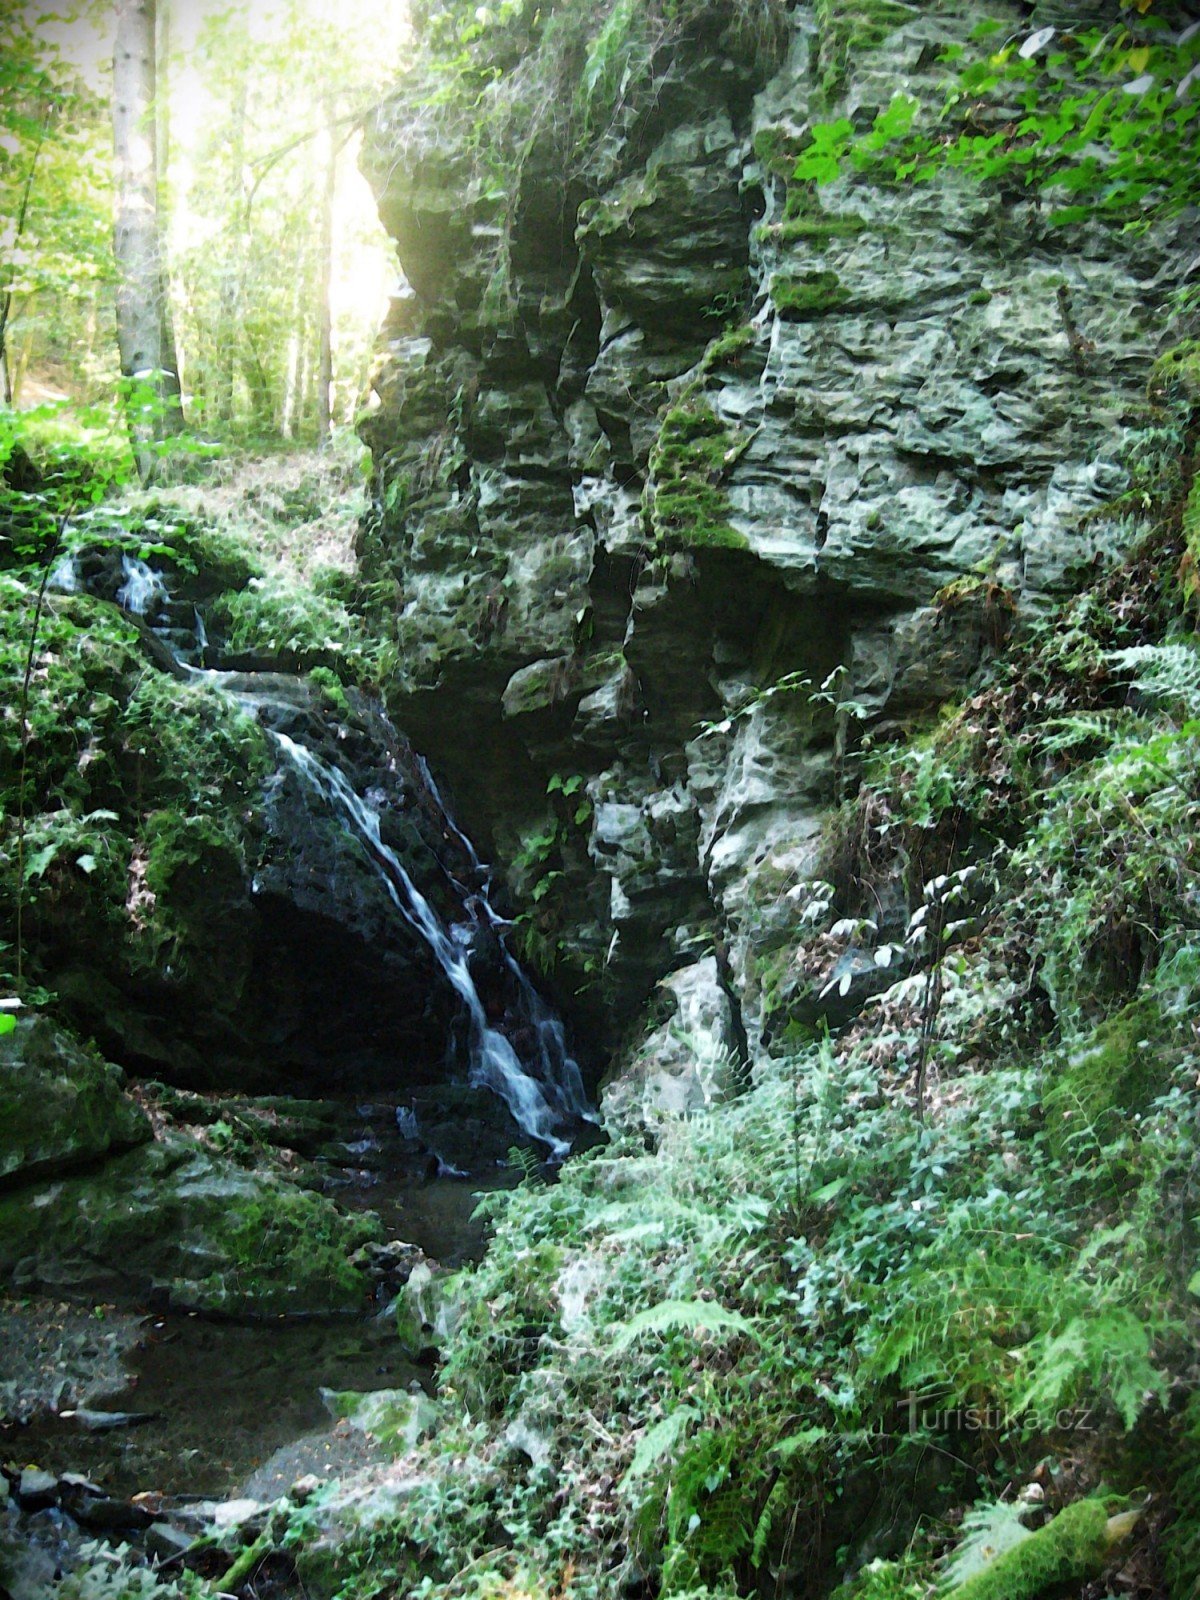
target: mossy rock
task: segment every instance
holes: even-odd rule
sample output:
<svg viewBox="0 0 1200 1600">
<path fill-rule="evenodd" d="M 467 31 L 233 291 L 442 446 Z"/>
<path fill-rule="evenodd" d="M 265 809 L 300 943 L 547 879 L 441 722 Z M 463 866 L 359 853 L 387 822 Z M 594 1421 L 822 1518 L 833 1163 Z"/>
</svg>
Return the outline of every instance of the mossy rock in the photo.
<svg viewBox="0 0 1200 1600">
<path fill-rule="evenodd" d="M 814 58 L 820 90 L 828 99 L 836 98 L 842 91 L 853 63 L 880 46 L 888 36 L 905 23 L 913 21 L 917 13 L 914 8 L 894 0 L 817 0 L 815 11 L 818 28 L 819 46 Z"/>
<path fill-rule="evenodd" d="M 760 231 L 760 238 L 785 245 L 802 244 L 814 249 L 822 249 L 836 241 L 854 238 L 868 230 L 869 225 L 863 219 L 852 216 L 836 217 L 804 213 L 785 217 L 780 223 L 763 225 Z"/>
<path fill-rule="evenodd" d="M 150 1124 L 139 1108 L 123 1092 L 123 1074 L 46 1017 L 20 1018 L 14 1030 L 0 1039 L 0 1178 L 8 1182 L 45 1178 L 140 1144 L 151 1138 Z"/>
<path fill-rule="evenodd" d="M 948 1592 L 948 1600 L 1033 1600 L 1062 1584 L 1077 1584 L 1102 1570 L 1109 1550 L 1108 1513 L 1102 1501 L 1089 1499 L 1072 1504 L 1038 1531 L 997 1557 L 985 1568 Z"/>
<path fill-rule="evenodd" d="M 850 298 L 837 274 L 829 269 L 799 275 L 777 274 L 771 279 L 770 290 L 771 301 L 786 320 L 811 320 L 846 306 Z"/>
<path fill-rule="evenodd" d="M 780 125 L 770 125 L 759 130 L 753 137 L 753 149 L 755 157 L 765 172 L 786 180 L 791 178 L 805 142 L 802 136 Z"/>
<path fill-rule="evenodd" d="M 322 1399 L 333 1416 L 373 1439 L 384 1449 L 397 1456 L 405 1453 L 436 1431 L 440 1418 L 438 1405 L 424 1393 L 393 1389 L 384 1389 L 366 1392 L 322 1390 Z"/>
<path fill-rule="evenodd" d="M 26 1288 L 42 1287 L 69 1299 L 91 1300 L 99 1293 L 140 1301 L 151 1289 L 165 1290 L 178 1307 L 243 1316 L 359 1310 L 367 1304 L 370 1286 L 365 1272 L 350 1260 L 357 1248 L 380 1233 L 374 1217 L 344 1216 L 328 1200 L 268 1175 L 248 1172 L 179 1135 L 171 1135 L 106 1162 L 99 1172 L 67 1178 L 48 1186 L 32 1186 L 0 1200 L 0 1270 Z"/>
<path fill-rule="evenodd" d="M 1154 997 L 1147 996 L 1130 1004 L 1098 1026 L 1085 1041 L 1071 1049 L 1062 1068 L 1046 1090 L 1044 1100 L 1053 1135 L 1060 1141 L 1080 1127 L 1088 1127 L 1101 1137 L 1112 1133 L 1123 1117 L 1143 1112 L 1169 1085 L 1174 1058 L 1170 1045 L 1175 1023 Z"/>
<path fill-rule="evenodd" d="M 668 410 L 650 459 L 650 482 L 647 493 L 650 524 L 657 543 L 666 547 L 746 549 L 749 541 L 730 524 L 731 503 L 722 483 L 736 456 L 738 441 L 707 406 L 694 401 Z"/>
</svg>

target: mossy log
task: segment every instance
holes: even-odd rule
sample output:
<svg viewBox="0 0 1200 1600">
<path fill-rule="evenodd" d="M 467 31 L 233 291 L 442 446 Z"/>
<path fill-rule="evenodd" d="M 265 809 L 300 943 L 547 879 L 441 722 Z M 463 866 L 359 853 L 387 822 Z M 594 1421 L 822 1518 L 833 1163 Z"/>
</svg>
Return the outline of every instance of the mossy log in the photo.
<svg viewBox="0 0 1200 1600">
<path fill-rule="evenodd" d="M 1053 1586 L 1080 1582 L 1101 1572 L 1112 1547 L 1128 1535 L 1141 1513 L 1124 1513 L 1110 1518 L 1102 1501 L 1090 1498 L 1071 1505 L 1036 1532 L 996 1558 L 987 1567 L 950 1591 L 952 1600 L 1035 1600 Z"/>
</svg>

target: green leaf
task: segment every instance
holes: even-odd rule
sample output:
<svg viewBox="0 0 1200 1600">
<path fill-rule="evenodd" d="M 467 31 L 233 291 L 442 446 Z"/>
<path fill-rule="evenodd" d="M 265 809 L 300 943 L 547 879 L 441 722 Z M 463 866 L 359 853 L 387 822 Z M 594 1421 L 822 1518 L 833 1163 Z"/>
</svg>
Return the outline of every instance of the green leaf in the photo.
<svg viewBox="0 0 1200 1600">
<path fill-rule="evenodd" d="M 16 1018 L 7 1013 L 0 1013 L 0 1038 L 14 1031 L 16 1027 Z"/>
<path fill-rule="evenodd" d="M 685 1405 L 668 1414 L 648 1428 L 636 1446 L 632 1461 L 624 1476 L 623 1483 L 644 1475 L 665 1455 L 673 1450 L 693 1422 L 699 1420 L 702 1414 L 697 1408 Z"/>
<path fill-rule="evenodd" d="M 811 1426 L 797 1432 L 778 1442 L 772 1448 L 774 1453 L 785 1461 L 790 1461 L 799 1455 L 808 1453 L 828 1437 L 828 1429 L 820 1426 Z"/>
</svg>

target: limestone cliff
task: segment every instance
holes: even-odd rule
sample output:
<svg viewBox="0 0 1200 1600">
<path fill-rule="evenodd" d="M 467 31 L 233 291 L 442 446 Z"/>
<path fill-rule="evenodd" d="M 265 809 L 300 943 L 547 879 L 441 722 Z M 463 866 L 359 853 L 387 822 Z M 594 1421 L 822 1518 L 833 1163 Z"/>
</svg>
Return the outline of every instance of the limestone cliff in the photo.
<svg viewBox="0 0 1200 1600">
<path fill-rule="evenodd" d="M 371 126 L 363 158 L 409 283 L 386 327 L 365 434 L 376 458 L 378 501 L 360 556 L 395 620 L 403 674 L 391 687 L 395 717 L 448 780 L 462 822 L 504 866 L 528 939 L 602 1058 L 658 980 L 675 971 L 666 1006 L 719 1018 L 708 1032 L 732 1061 L 769 1026 L 772 959 L 796 935 L 797 885 L 815 876 L 821 818 L 853 786 L 860 747 L 960 689 L 1009 626 L 1102 565 L 1125 541 L 1120 450 L 1164 336 L 1163 306 L 1181 268 L 1184 229 L 1128 237 L 1099 222 L 1052 229 L 1036 203 L 955 177 L 907 187 L 856 175 L 816 189 L 791 177 L 810 124 L 843 115 L 862 130 L 899 90 L 934 93 L 946 43 L 969 39 L 978 8 L 820 0 L 780 10 L 777 36 L 739 34 L 737 5 L 713 4 L 656 59 L 650 92 L 619 96 L 609 123 L 563 154 L 563 85 L 541 83 L 551 106 L 509 119 L 506 146 L 480 140 L 480 105 L 492 121 L 505 84 L 537 83 L 538 41 L 520 38 L 477 104 L 417 66 Z M 653 1034 L 641 1054 L 652 1098 L 665 1070 Z M 907 908 L 879 907 L 885 931 Z M 1032 8 L 1012 5 L 1014 31 Z"/>
</svg>

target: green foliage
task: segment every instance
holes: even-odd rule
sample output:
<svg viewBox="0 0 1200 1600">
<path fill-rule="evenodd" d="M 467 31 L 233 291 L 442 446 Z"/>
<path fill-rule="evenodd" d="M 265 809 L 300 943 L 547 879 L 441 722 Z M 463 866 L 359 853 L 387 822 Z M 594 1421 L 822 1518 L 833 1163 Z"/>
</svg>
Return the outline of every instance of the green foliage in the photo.
<svg viewBox="0 0 1200 1600">
<path fill-rule="evenodd" d="M 869 133 L 859 133 L 848 119 L 815 126 L 794 171 L 797 178 L 828 184 L 848 166 L 898 181 L 925 181 L 957 169 L 978 182 L 1049 199 L 1051 225 L 1072 225 L 1098 217 L 1143 230 L 1154 216 L 1175 214 L 1192 202 L 1192 178 L 1200 151 L 1200 97 L 1195 92 L 1195 68 L 1200 59 L 1200 36 L 1188 28 L 1179 33 L 1149 5 L 1139 6 L 1115 26 L 1043 29 L 988 55 L 978 47 L 951 47 L 943 58 L 950 64 L 942 105 L 919 107 L 903 96 L 878 115 Z M 822 84 L 831 96 L 841 92 L 856 27 L 858 48 L 866 47 L 916 14 L 891 0 L 822 0 L 823 39 L 820 57 Z"/>
<path fill-rule="evenodd" d="M 211 607 L 213 621 L 225 634 L 230 649 L 280 656 L 303 671 L 318 667 L 342 671 L 346 676 L 370 678 L 372 653 L 358 620 L 340 603 L 282 576 L 251 578 L 243 589 L 223 593 Z"/>
<path fill-rule="evenodd" d="M 1200 1579 L 1200 1396 L 1194 1391 L 1189 1397 L 1178 1425 L 1178 1432 L 1173 1451 L 1171 1497 L 1176 1516 L 1166 1532 L 1167 1551 L 1166 1570 L 1171 1600 L 1182 1600 L 1195 1592 Z"/>
<path fill-rule="evenodd" d="M 37 11 L 10 6 L 0 20 L 0 209 L 10 224 L 0 277 L 0 303 L 3 319 L 0 348 L 13 393 L 19 397 L 27 372 L 69 374 L 71 390 L 83 400 L 99 400 L 116 378 L 115 347 L 103 325 L 113 274 L 111 243 L 111 128 L 107 107 L 41 26 Z"/>
<path fill-rule="evenodd" d="M 687 1330 L 694 1336 L 707 1333 L 753 1335 L 753 1324 L 740 1313 L 710 1302 L 674 1300 L 664 1302 L 639 1312 L 626 1323 L 615 1330 L 613 1337 L 613 1349 L 619 1352 L 625 1350 L 638 1339 L 649 1334 L 661 1334 Z"/>
</svg>

